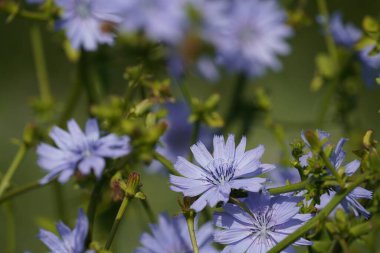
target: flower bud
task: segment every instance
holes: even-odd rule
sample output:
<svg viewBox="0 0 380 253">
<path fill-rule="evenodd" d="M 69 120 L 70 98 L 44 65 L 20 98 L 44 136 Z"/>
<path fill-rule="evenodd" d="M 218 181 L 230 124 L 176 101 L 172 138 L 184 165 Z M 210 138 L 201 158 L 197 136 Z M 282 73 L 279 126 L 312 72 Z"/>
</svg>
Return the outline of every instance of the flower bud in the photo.
<svg viewBox="0 0 380 253">
<path fill-rule="evenodd" d="M 128 197 L 134 197 L 138 191 L 138 189 L 140 186 L 140 174 L 136 172 L 131 172 L 128 176 L 128 178 L 126 184 L 125 192 Z"/>
</svg>

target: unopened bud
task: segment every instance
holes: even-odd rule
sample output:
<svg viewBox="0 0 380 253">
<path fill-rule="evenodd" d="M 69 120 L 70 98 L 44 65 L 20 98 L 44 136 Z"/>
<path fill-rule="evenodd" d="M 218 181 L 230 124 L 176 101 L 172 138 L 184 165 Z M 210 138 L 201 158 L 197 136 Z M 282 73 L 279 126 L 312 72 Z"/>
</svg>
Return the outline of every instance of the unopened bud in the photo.
<svg viewBox="0 0 380 253">
<path fill-rule="evenodd" d="M 307 141 L 311 147 L 313 151 L 319 151 L 321 147 L 320 142 L 318 136 L 316 132 L 312 130 L 306 130 L 304 133 L 304 135 Z"/>
<path fill-rule="evenodd" d="M 132 172 L 128 175 L 128 179 L 127 179 L 125 192 L 128 197 L 134 197 L 138 191 L 138 189 L 140 185 L 140 174 L 136 172 Z"/>
</svg>

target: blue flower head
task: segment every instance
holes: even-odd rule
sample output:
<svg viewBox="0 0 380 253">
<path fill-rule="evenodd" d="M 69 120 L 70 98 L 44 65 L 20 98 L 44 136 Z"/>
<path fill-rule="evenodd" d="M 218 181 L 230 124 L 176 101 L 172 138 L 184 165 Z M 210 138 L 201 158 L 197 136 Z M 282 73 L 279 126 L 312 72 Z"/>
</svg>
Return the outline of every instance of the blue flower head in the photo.
<svg viewBox="0 0 380 253">
<path fill-rule="evenodd" d="M 80 49 L 81 47 L 87 51 L 92 51 L 97 49 L 98 44 L 112 44 L 114 40 L 114 34 L 108 26 L 120 23 L 122 20 L 122 11 L 125 4 L 119 0 L 55 0 L 56 4 L 63 10 L 62 19 L 59 23 L 61 28 L 65 29 L 67 36 L 71 43 L 71 46 L 75 49 Z"/>
<path fill-rule="evenodd" d="M 350 23 L 344 24 L 342 19 L 342 15 L 340 12 L 336 12 L 331 16 L 330 21 L 330 27 L 332 36 L 334 40 L 337 44 L 350 49 L 354 47 L 354 46 L 359 40 L 362 36 L 362 32 L 354 25 Z"/>
<path fill-rule="evenodd" d="M 183 215 L 171 218 L 166 214 L 160 214 L 158 224 L 153 224 L 149 226 L 153 234 L 145 233 L 143 234 L 140 239 L 142 246 L 135 250 L 135 253 L 191 253 L 193 252 L 186 221 Z M 205 224 L 199 229 L 196 230 L 197 242 L 201 253 L 218 253 L 212 246 L 212 242 L 213 228 L 211 222 Z"/>
<path fill-rule="evenodd" d="M 66 182 L 77 170 L 84 175 L 88 175 L 93 171 L 98 179 L 100 178 L 105 166 L 105 158 L 116 158 L 127 155 L 130 151 L 129 142 L 129 138 L 125 136 L 119 137 L 113 134 L 109 134 L 103 137 L 100 136 L 100 132 L 97 120 L 93 119 L 89 119 L 86 124 L 85 132 L 82 131 L 74 120 L 70 120 L 67 125 L 69 131 L 65 131 L 58 127 L 53 127 L 50 134 L 57 147 L 44 143 L 40 144 L 37 149 L 38 161 L 39 166 L 50 173 L 39 182 L 45 184 L 54 178 L 59 175 L 58 181 L 62 183 Z"/>
<path fill-rule="evenodd" d="M 281 8 L 276 0 L 231 0 L 225 11 L 225 18 L 224 22 L 219 22 L 215 29 L 208 31 L 208 39 L 216 48 L 220 62 L 229 70 L 237 72 L 243 72 L 251 76 L 261 76 L 269 69 L 277 70 L 281 68 L 281 64 L 278 59 L 278 55 L 285 55 L 289 53 L 290 49 L 286 41 L 292 34 L 292 29 L 286 23 L 286 12 Z"/>
<path fill-rule="evenodd" d="M 222 228 L 222 230 L 216 231 L 214 236 L 214 240 L 219 243 L 227 245 L 221 253 L 237 253 L 246 252 L 265 253 L 281 241 L 300 227 L 313 216 L 309 214 L 299 214 L 300 207 L 296 205 L 304 198 L 298 197 L 284 196 L 280 195 L 272 197 L 266 194 L 256 193 L 249 193 L 248 197 L 242 201 L 251 213 L 248 213 L 235 204 L 227 204 L 223 207 L 225 212 L 216 213 L 214 216 L 214 222 L 216 226 Z M 293 244 L 296 245 L 312 245 L 310 241 L 301 238 Z"/>
<path fill-rule="evenodd" d="M 266 179 L 258 177 L 260 174 L 268 172 L 275 167 L 272 165 L 260 163 L 260 159 L 264 151 L 264 147 L 262 145 L 245 153 L 246 139 L 244 136 L 239 144 L 236 148 L 233 134 L 229 136 L 225 144 L 223 136 L 214 136 L 213 142 L 214 150 L 212 156 L 203 143 L 199 142 L 190 148 L 199 166 L 188 161 L 182 157 L 178 157 L 174 167 L 182 176 L 170 175 L 171 190 L 178 192 L 182 192 L 185 196 L 193 197 L 198 196 L 200 197 L 192 204 L 191 208 L 199 212 L 208 204 L 212 207 L 219 202 L 227 203 L 231 189 L 241 189 L 253 192 L 257 192 L 261 190 Z"/>
<path fill-rule="evenodd" d="M 341 13 L 337 12 L 331 16 L 330 21 L 330 25 L 332 36 L 336 44 L 340 45 L 348 49 L 353 50 L 355 45 L 360 39 L 363 35 L 360 29 L 354 25 L 350 23 L 344 24 L 343 22 Z M 365 84 L 369 87 L 373 86 L 380 70 L 380 54 L 374 55 L 370 55 L 370 53 L 374 47 L 373 45 L 368 45 L 359 51 L 356 56 L 361 65 L 362 73 L 362 78 Z"/>
<path fill-rule="evenodd" d="M 178 0 L 174 1 L 168 0 L 131 0 L 128 6 L 125 10 L 125 15 L 122 26 L 122 29 L 130 32 L 140 31 L 139 30 L 143 31 L 148 38 L 169 44 L 174 44 L 179 42 L 183 37 L 184 33 L 183 29 L 186 23 L 186 15 L 184 5 L 184 0 Z"/>
<path fill-rule="evenodd" d="M 361 187 L 356 187 L 352 192 L 348 194 L 338 207 L 343 209 L 347 212 L 353 211 L 356 216 L 362 215 L 366 218 L 369 218 L 370 214 L 358 201 L 358 199 L 372 199 L 372 192 L 365 189 Z M 337 170 L 342 166 L 346 156 L 346 152 L 344 151 L 343 147 L 347 140 L 346 138 L 341 138 L 338 143 L 330 155 L 329 159 L 334 168 Z M 339 187 L 332 187 L 329 191 L 321 196 L 321 201 L 320 205 L 315 205 L 319 209 L 325 207 L 335 194 L 340 190 Z M 345 173 L 347 176 L 351 176 L 357 171 L 360 166 L 360 161 L 354 160 L 344 166 Z M 330 134 L 323 131 L 317 130 L 320 140 L 328 138 L 327 144 L 326 142 L 325 145 L 331 145 L 330 140 L 329 142 Z M 313 153 L 309 152 L 309 153 L 300 158 L 302 166 L 307 166 L 307 159 L 311 157 Z M 309 143 L 305 140 L 306 146 L 310 147 Z M 302 133 L 302 138 L 305 139 Z"/>
<path fill-rule="evenodd" d="M 85 246 L 85 242 L 88 231 L 88 220 L 82 209 L 80 209 L 75 228 L 71 230 L 62 222 L 58 222 L 56 225 L 57 230 L 61 238 L 60 238 L 51 232 L 41 229 L 38 236 L 41 241 L 54 253 L 96 253 L 92 250 L 86 250 Z"/>
</svg>

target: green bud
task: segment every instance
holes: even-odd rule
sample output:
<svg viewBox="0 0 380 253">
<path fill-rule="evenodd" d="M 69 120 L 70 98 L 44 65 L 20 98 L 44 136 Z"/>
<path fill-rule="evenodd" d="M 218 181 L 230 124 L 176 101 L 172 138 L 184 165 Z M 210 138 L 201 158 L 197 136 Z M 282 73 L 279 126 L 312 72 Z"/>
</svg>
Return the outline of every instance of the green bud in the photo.
<svg viewBox="0 0 380 253">
<path fill-rule="evenodd" d="M 380 31 L 380 29 L 379 22 L 373 18 L 369 16 L 365 16 L 363 20 L 363 21 L 362 25 L 364 30 L 368 33 L 376 33 Z"/>
<path fill-rule="evenodd" d="M 35 138 L 36 130 L 36 128 L 34 124 L 27 124 L 24 130 L 23 135 L 23 142 L 28 146 L 32 144 Z"/>
<path fill-rule="evenodd" d="M 140 174 L 136 172 L 131 172 L 128 176 L 128 178 L 126 184 L 125 192 L 128 197 L 135 197 L 136 193 L 137 193 L 140 186 Z"/>
<path fill-rule="evenodd" d="M 369 222 L 364 222 L 366 223 L 359 224 L 352 227 L 349 231 L 350 235 L 351 235 L 356 238 L 363 235 L 368 234 L 373 229 L 373 225 Z"/>
<path fill-rule="evenodd" d="M 319 151 L 321 149 L 321 145 L 317 134 L 316 131 L 310 130 L 306 130 L 304 133 L 304 135 L 306 139 L 310 145 L 313 150 L 315 151 Z"/>
</svg>

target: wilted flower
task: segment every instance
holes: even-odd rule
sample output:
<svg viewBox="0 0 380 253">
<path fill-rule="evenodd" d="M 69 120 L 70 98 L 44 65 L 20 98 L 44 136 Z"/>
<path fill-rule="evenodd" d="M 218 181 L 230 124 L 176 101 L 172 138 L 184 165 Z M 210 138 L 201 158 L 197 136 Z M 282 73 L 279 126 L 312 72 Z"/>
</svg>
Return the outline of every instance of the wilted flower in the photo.
<svg viewBox="0 0 380 253">
<path fill-rule="evenodd" d="M 64 28 L 73 48 L 78 50 L 82 47 L 88 51 L 96 50 L 98 44 L 112 44 L 114 40 L 114 33 L 109 27 L 122 21 L 121 13 L 124 8 L 124 3 L 119 0 L 55 0 L 56 4 L 63 10 L 61 23 L 60 21 L 58 26 Z"/>
<path fill-rule="evenodd" d="M 281 241 L 300 227 L 313 216 L 309 214 L 299 214 L 300 207 L 296 205 L 302 200 L 302 197 L 278 196 L 270 196 L 266 194 L 254 193 L 249 193 L 248 197 L 242 201 L 250 212 L 248 213 L 238 206 L 234 204 L 226 204 L 224 207 L 225 212 L 216 213 L 214 216 L 214 222 L 216 226 L 222 228 L 222 230 L 216 231 L 214 236 L 214 240 L 219 243 L 227 245 L 222 252 L 240 252 L 250 252 L 265 253 Z M 300 238 L 293 245 L 312 245 L 310 241 Z"/>
<path fill-rule="evenodd" d="M 220 62 L 224 64 L 228 69 L 238 72 L 243 72 L 251 76 L 260 76 L 269 68 L 277 70 L 282 66 L 278 59 L 278 55 L 285 55 L 289 53 L 290 49 L 285 40 L 292 35 L 292 30 L 286 23 L 286 14 L 275 0 L 234 0 L 229 2 L 229 5 L 224 14 L 226 18 L 218 24 L 215 29 L 210 29 L 208 33 L 208 38 L 216 48 Z"/>
<path fill-rule="evenodd" d="M 233 134 L 229 136 L 225 144 L 223 136 L 214 136 L 213 144 L 214 150 L 212 156 L 201 141 L 191 147 L 191 150 L 199 166 L 191 163 L 182 157 L 178 158 L 174 168 L 185 177 L 170 175 L 171 190 L 178 192 L 182 192 L 185 196 L 193 197 L 201 195 L 190 207 L 196 211 L 201 211 L 208 203 L 212 208 L 219 202 L 227 202 L 232 189 L 241 189 L 253 192 L 257 192 L 261 190 L 266 179 L 258 177 L 261 174 L 272 170 L 275 166 L 267 164 L 261 164 L 260 160 L 265 148 L 261 145 L 254 149 L 245 152 L 246 140 L 244 136 L 239 144 L 235 149 L 235 143 Z"/>
<path fill-rule="evenodd" d="M 119 137 L 113 134 L 109 134 L 103 137 L 100 136 L 100 132 L 98 124 L 95 119 L 89 119 L 86 124 L 85 132 L 82 131 L 74 120 L 70 120 L 67 124 L 68 128 L 67 132 L 56 126 L 51 129 L 50 136 L 58 147 L 43 143 L 37 147 L 38 163 L 43 169 L 50 173 L 42 179 L 39 183 L 44 184 L 50 181 L 55 177 L 59 175 L 58 181 L 64 183 L 74 174 L 77 169 L 84 175 L 89 175 L 92 169 L 96 176 L 100 179 L 105 166 L 105 158 L 117 158 L 128 154 L 130 150 L 129 143 L 129 138 L 125 136 Z"/>
<path fill-rule="evenodd" d="M 51 232 L 41 229 L 38 237 L 52 252 L 57 253 L 96 253 L 92 250 L 86 250 L 85 246 L 85 242 L 88 231 L 88 220 L 82 209 L 80 209 L 78 217 L 75 228 L 71 230 L 62 222 L 58 222 L 56 225 L 57 230 L 61 238 L 60 238 Z"/>
<path fill-rule="evenodd" d="M 160 214 L 158 224 L 154 224 L 150 225 L 152 235 L 145 233 L 142 235 L 140 239 L 142 246 L 135 250 L 135 253 L 192 253 L 193 251 L 191 242 L 187 226 L 186 221 L 183 215 L 171 218 L 166 214 Z M 196 234 L 199 250 L 203 253 L 214 253 L 218 252 L 211 246 L 212 242 L 213 228 L 210 222 L 203 225 L 200 229 L 196 229 Z"/>
</svg>

